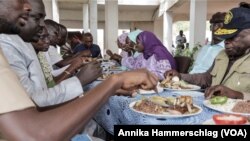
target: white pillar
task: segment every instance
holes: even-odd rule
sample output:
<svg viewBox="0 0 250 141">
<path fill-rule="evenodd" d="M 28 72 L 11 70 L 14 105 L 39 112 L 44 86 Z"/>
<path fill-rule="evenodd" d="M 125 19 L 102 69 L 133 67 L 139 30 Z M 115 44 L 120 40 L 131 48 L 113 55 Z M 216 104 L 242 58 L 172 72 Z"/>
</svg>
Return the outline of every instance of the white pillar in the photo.
<svg viewBox="0 0 250 141">
<path fill-rule="evenodd" d="M 58 23 L 59 23 L 59 13 L 58 4 L 57 0 L 52 0 L 52 5 L 53 13 L 52 11 L 53 19 L 54 21 Z"/>
<path fill-rule="evenodd" d="M 206 27 L 207 9 L 207 1 L 195 0 L 191 0 L 190 3 L 190 41 L 189 45 L 191 48 L 194 47 L 195 44 L 198 43 L 204 44 L 206 33 Z"/>
<path fill-rule="evenodd" d="M 113 0 L 111 1 L 105 1 L 105 38 L 104 36 L 105 44 L 105 49 L 109 49 L 116 53 L 118 53 L 119 50 L 117 46 L 116 42 L 118 35 L 118 4 L 118 0 Z"/>
<path fill-rule="evenodd" d="M 51 19 L 59 23 L 59 13 L 58 4 L 57 0 L 43 0 L 45 7 L 46 15 L 45 19 Z"/>
<path fill-rule="evenodd" d="M 52 9 L 53 11 L 52 6 L 52 0 L 43 0 L 43 2 L 45 6 L 46 15 L 45 19 L 53 19 L 53 18 L 52 12 L 53 13 Z"/>
<path fill-rule="evenodd" d="M 88 4 L 83 4 L 83 11 L 82 9 L 83 15 L 83 28 L 85 33 L 88 32 L 89 32 L 89 11 L 88 13 L 89 9 Z"/>
<path fill-rule="evenodd" d="M 172 43 L 173 45 L 172 40 L 173 42 L 172 35 L 172 29 L 173 21 L 172 12 L 164 12 L 163 17 L 163 43 L 167 48 L 170 53 L 172 53 Z"/>
<path fill-rule="evenodd" d="M 159 38 L 162 43 L 163 41 L 163 16 L 159 16 L 161 17 L 157 17 L 154 21 L 154 30 L 153 31 L 155 35 Z"/>
<path fill-rule="evenodd" d="M 90 31 L 93 36 L 93 43 L 97 44 L 97 31 L 98 27 L 96 26 L 98 26 L 97 11 L 97 0 L 89 0 L 90 12 L 89 11 L 90 19 Z"/>
</svg>

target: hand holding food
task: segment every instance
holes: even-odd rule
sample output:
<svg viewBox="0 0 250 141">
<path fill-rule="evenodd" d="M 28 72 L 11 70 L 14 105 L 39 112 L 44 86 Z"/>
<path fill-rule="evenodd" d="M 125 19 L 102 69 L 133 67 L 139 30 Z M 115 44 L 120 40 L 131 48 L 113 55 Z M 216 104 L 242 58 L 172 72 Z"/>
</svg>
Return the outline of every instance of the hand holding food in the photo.
<svg viewBox="0 0 250 141">
<path fill-rule="evenodd" d="M 175 70 L 169 70 L 164 73 L 164 76 L 167 80 L 167 78 L 171 79 L 175 76 L 178 76 L 176 77 L 181 78 L 180 74 Z"/>
<path fill-rule="evenodd" d="M 182 80 L 180 80 L 180 78 L 176 76 L 170 77 L 172 76 L 167 76 L 166 79 L 163 80 L 160 85 L 161 86 L 164 88 L 177 89 L 177 90 L 186 89 L 192 89 L 192 88 L 189 84 Z"/>
<path fill-rule="evenodd" d="M 221 85 L 215 85 L 217 86 L 213 86 L 207 89 L 206 88 L 205 94 L 205 98 L 208 99 L 212 98 L 214 96 L 225 96 L 229 98 L 238 99 L 243 99 L 243 94 L 241 92 L 235 91 L 225 86 Z"/>
</svg>

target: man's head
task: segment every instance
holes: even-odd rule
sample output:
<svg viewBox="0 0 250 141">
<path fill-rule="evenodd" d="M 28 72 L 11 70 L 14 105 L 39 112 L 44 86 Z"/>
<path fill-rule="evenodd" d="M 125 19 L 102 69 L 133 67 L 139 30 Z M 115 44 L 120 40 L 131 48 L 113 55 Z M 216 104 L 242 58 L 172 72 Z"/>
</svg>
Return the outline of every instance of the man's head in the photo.
<svg viewBox="0 0 250 141">
<path fill-rule="evenodd" d="M 48 51 L 50 43 L 49 39 L 49 35 L 46 27 L 44 27 L 42 32 L 40 38 L 38 42 L 33 42 L 32 44 L 36 52 L 42 51 L 46 52 L 44 51 Z"/>
<path fill-rule="evenodd" d="M 225 50 L 227 54 L 230 58 L 236 58 L 241 56 L 245 54 L 246 52 L 250 47 L 250 9 L 248 8 L 241 7 L 239 8 L 234 8 L 229 11 L 226 15 L 223 23 L 223 27 L 215 31 L 215 36 L 217 36 L 223 39 L 225 39 Z"/>
<path fill-rule="evenodd" d="M 58 41 L 58 45 L 61 46 L 65 45 L 68 37 L 68 34 L 67 29 L 64 25 L 60 24 L 59 25 L 59 32 Z"/>
<path fill-rule="evenodd" d="M 29 17 L 29 13 L 31 10 L 31 6 L 28 2 L 27 0 L 0 0 L 0 33 L 15 34 L 19 33 L 21 27 L 25 25 Z"/>
<path fill-rule="evenodd" d="M 89 49 L 91 47 L 93 43 L 93 39 L 92 34 L 88 32 L 89 33 L 84 33 L 83 37 L 83 41 L 84 45 L 88 47 Z"/>
<path fill-rule="evenodd" d="M 217 37 L 218 36 L 214 36 L 214 33 L 215 31 L 223 26 L 224 19 L 226 14 L 225 12 L 218 12 L 214 14 L 210 20 L 210 29 L 212 33 L 212 44 L 216 44 L 222 41 L 222 39 Z"/>
<path fill-rule="evenodd" d="M 183 36 L 183 30 L 180 30 L 179 33 L 179 35 Z"/>
<path fill-rule="evenodd" d="M 32 10 L 30 13 L 28 21 L 26 25 L 21 28 L 21 31 L 19 35 L 24 41 L 29 42 L 37 42 L 39 39 L 45 25 L 44 24 L 44 17 L 46 16 L 45 12 L 45 8 L 42 0 L 28 0 L 28 1 L 31 5 L 33 9 Z"/>
<path fill-rule="evenodd" d="M 48 19 L 47 19 L 43 22 L 45 22 L 46 27 L 48 30 L 50 41 L 50 45 L 55 46 L 58 44 L 59 28 L 59 24 L 56 22 L 52 20 Z"/>
</svg>

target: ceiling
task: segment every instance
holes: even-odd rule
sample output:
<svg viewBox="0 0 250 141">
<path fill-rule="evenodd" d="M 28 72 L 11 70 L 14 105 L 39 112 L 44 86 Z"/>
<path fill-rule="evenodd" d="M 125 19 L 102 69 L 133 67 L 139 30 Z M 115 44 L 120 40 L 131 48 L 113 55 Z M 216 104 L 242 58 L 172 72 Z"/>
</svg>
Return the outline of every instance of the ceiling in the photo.
<svg viewBox="0 0 250 141">
<path fill-rule="evenodd" d="M 213 14 L 217 12 L 226 12 L 232 8 L 238 6 L 240 2 L 245 1 L 250 1 L 248 0 L 208 0 L 207 7 L 207 19 L 210 19 Z M 190 2 L 190 0 L 179 0 L 175 5 L 168 10 L 168 11 L 172 11 L 174 16 L 174 21 L 183 20 L 189 20 Z"/>
<path fill-rule="evenodd" d="M 119 12 L 123 12 L 122 13 L 126 12 L 130 13 L 134 11 L 135 11 L 135 14 L 146 12 L 144 13 L 152 13 L 151 16 L 154 15 L 158 8 L 161 0 L 119 0 L 119 4 L 122 4 L 118 6 Z M 248 0 L 208 0 L 207 7 L 207 19 L 210 19 L 212 14 L 216 12 L 220 12 L 227 11 L 232 8 L 238 6 L 239 3 L 243 1 L 250 1 Z M 174 21 L 180 21 L 189 20 L 190 0 L 179 0 L 178 2 L 171 7 L 168 11 L 172 11 L 173 13 Z M 89 3 L 89 0 L 58 0 L 59 10 L 68 10 L 81 12 L 82 10 L 82 4 L 86 3 L 85 4 Z M 104 1 L 106 0 L 98 0 L 98 11 L 103 11 L 105 10 Z M 132 20 L 127 17 L 126 18 L 128 19 L 122 19 L 122 21 L 130 21 Z M 147 3 L 143 5 L 142 1 Z M 150 20 L 154 20 L 152 17 Z M 76 19 L 74 20 L 78 20 L 80 19 Z"/>
</svg>

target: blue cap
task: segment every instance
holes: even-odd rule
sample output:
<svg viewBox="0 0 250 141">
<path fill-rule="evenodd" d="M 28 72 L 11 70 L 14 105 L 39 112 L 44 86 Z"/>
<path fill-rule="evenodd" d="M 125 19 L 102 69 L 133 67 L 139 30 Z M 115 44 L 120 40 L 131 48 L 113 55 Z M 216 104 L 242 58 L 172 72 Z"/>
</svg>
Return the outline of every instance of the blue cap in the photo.
<svg viewBox="0 0 250 141">
<path fill-rule="evenodd" d="M 245 29 L 249 29 L 250 27 L 250 9 L 248 8 L 240 7 L 238 8 L 234 8 L 232 9 L 228 12 L 227 13 L 224 20 L 223 27 L 215 31 L 215 36 L 225 39 L 227 39 L 231 38 L 235 36 L 241 31 Z"/>
</svg>

